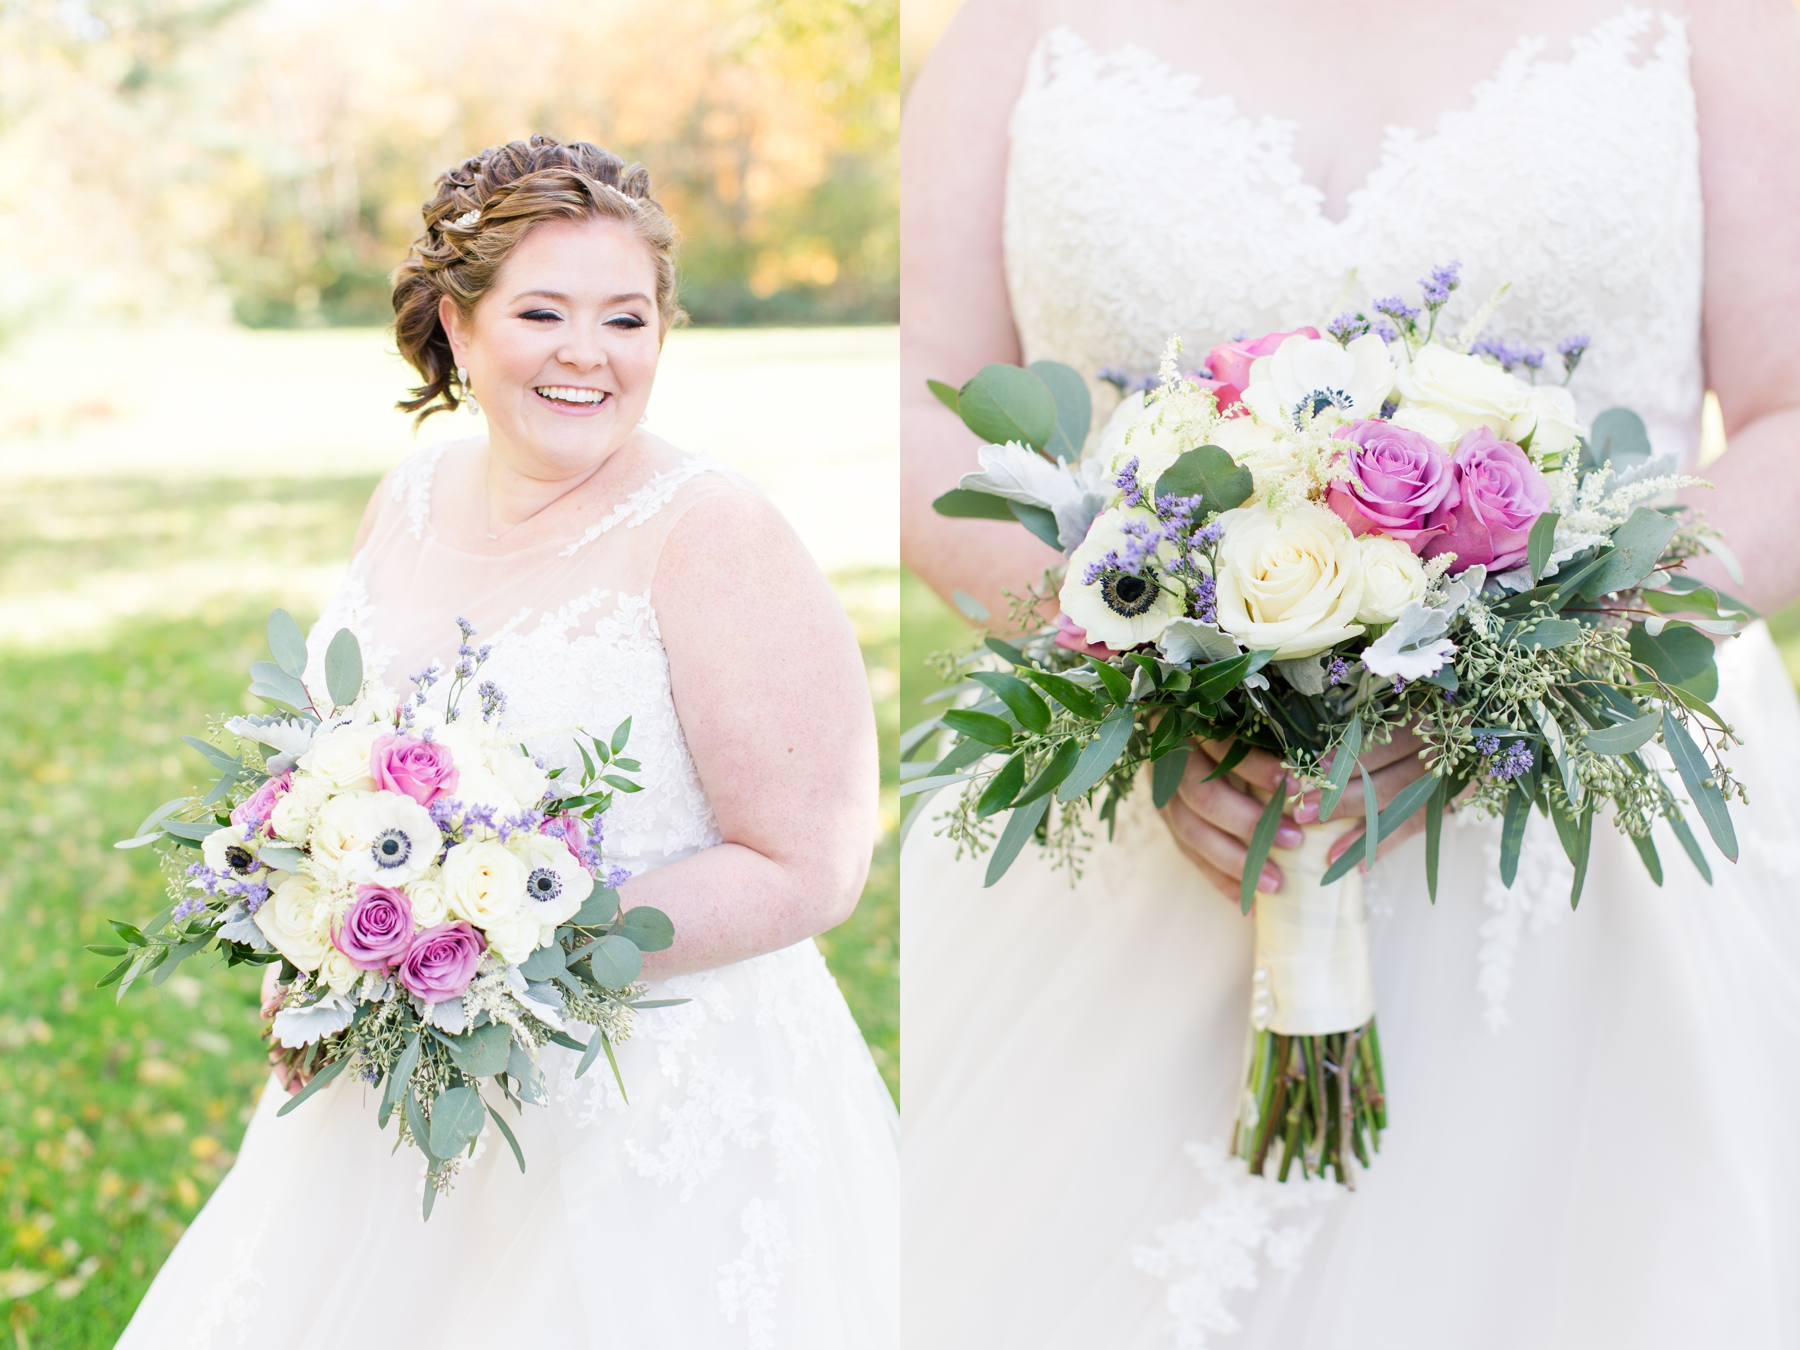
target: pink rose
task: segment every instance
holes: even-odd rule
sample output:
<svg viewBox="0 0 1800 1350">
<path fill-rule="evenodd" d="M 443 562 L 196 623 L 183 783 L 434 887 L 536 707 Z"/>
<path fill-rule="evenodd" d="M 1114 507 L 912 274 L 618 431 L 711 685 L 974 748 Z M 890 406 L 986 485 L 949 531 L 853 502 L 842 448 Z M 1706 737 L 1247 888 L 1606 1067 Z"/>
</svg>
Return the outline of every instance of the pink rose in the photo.
<svg viewBox="0 0 1800 1350">
<path fill-rule="evenodd" d="M 1453 456 L 1461 500 L 1443 505 L 1430 517 L 1429 526 L 1442 532 L 1426 546 L 1425 557 L 1447 552 L 1456 554 L 1453 573 L 1481 563 L 1497 573 L 1525 561 L 1530 530 L 1548 506 L 1549 490 L 1546 479 L 1518 445 L 1498 439 L 1490 430 L 1482 426 L 1464 435 Z"/>
<path fill-rule="evenodd" d="M 590 823 L 575 815 L 566 813 L 545 818 L 539 832 L 545 835 L 563 840 L 574 857 L 580 862 L 595 848 L 597 841 L 590 838 Z"/>
<path fill-rule="evenodd" d="M 1090 655 L 1105 659 L 1118 654 L 1106 645 L 1088 643 L 1086 630 L 1077 625 L 1065 614 L 1059 613 L 1056 620 L 1057 632 L 1054 638 L 1055 644 L 1084 655 Z"/>
<path fill-rule="evenodd" d="M 266 779 L 251 796 L 231 811 L 230 819 L 233 824 L 243 828 L 262 827 L 265 833 L 272 837 L 272 832 L 266 826 L 275 805 L 291 786 L 291 770 L 275 778 Z"/>
<path fill-rule="evenodd" d="M 381 970 L 393 964 L 406 954 L 414 929 L 408 900 L 399 890 L 379 885 L 367 884 L 357 887 L 355 901 L 333 933 L 333 943 L 360 970 Z"/>
<path fill-rule="evenodd" d="M 450 748 L 441 744 L 387 733 L 377 738 L 371 750 L 371 773 L 378 790 L 388 790 L 411 798 L 422 806 L 427 806 L 438 797 L 452 791 L 458 786 L 459 777 Z"/>
<path fill-rule="evenodd" d="M 1374 530 L 1406 543 L 1417 554 L 1437 535 L 1426 523 L 1434 511 L 1456 506 L 1461 499 L 1451 456 L 1435 442 L 1416 432 L 1381 421 L 1362 420 L 1340 428 L 1333 435 L 1348 442 L 1350 478 L 1331 483 L 1327 503 L 1359 536 Z"/>
<path fill-rule="evenodd" d="M 1307 326 L 1292 331 L 1267 334 L 1257 339 L 1217 345 L 1209 352 L 1206 363 L 1211 374 L 1218 406 L 1222 410 L 1239 405 L 1242 392 L 1249 382 L 1250 367 L 1256 359 L 1272 355 L 1287 338 L 1298 335 L 1317 340 L 1321 335 L 1317 329 Z"/>
<path fill-rule="evenodd" d="M 460 995 L 469 985 L 486 944 L 481 934 L 465 922 L 457 921 L 420 932 L 413 937 L 396 972 L 396 977 L 402 986 L 428 1003 L 438 1003 Z"/>
</svg>

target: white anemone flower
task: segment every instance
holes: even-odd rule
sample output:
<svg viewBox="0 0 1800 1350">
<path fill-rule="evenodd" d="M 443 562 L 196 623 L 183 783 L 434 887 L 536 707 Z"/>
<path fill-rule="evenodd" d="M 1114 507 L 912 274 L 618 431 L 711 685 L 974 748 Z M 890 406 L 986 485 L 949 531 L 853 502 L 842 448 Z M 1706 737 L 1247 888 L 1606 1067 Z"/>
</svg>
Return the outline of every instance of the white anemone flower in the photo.
<svg viewBox="0 0 1800 1350">
<path fill-rule="evenodd" d="M 1165 574 L 1167 565 L 1175 560 L 1173 545 L 1161 543 L 1149 560 L 1132 569 L 1110 564 L 1110 560 L 1124 559 L 1137 542 L 1126 527 L 1155 530 L 1162 525 L 1153 512 L 1136 508 L 1114 508 L 1101 514 L 1070 558 L 1059 598 L 1063 614 L 1086 631 L 1088 640 L 1121 651 L 1158 640 L 1171 620 L 1185 613 L 1186 586 Z"/>
<path fill-rule="evenodd" d="M 540 945 L 552 939 L 556 927 L 574 917 L 593 890 L 593 879 L 560 838 L 520 831 L 512 833 L 507 845 L 528 871 L 524 891 L 526 899 L 525 909 L 540 926 Z"/>
<path fill-rule="evenodd" d="M 427 810 L 408 796 L 388 791 L 348 794 L 333 799 L 322 812 L 314 844 L 322 853 L 329 820 L 331 827 L 330 849 L 337 853 L 336 870 L 345 881 L 400 887 L 426 875 L 442 846 L 441 833 Z"/>
<path fill-rule="evenodd" d="M 1330 339 L 1309 339 L 1300 334 L 1287 338 L 1271 356 L 1259 358 L 1251 365 L 1250 381 L 1241 398 L 1258 419 L 1275 426 L 1300 428 L 1326 410 L 1335 409 L 1344 421 L 1375 417 L 1394 386 L 1395 368 L 1384 341 L 1367 333 L 1342 347 Z"/>
<path fill-rule="evenodd" d="M 201 850 L 204 864 L 222 876 L 243 879 L 259 873 L 265 867 L 256 857 L 257 841 L 254 830 L 249 831 L 237 825 L 228 825 L 214 831 L 202 841 Z"/>
</svg>

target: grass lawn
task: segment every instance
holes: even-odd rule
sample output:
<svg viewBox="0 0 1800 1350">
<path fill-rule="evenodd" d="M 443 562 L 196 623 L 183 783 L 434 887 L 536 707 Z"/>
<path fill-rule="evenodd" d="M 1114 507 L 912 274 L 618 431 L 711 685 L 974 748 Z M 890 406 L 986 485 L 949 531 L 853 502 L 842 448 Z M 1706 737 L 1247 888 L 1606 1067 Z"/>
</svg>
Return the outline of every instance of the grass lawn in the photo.
<svg viewBox="0 0 1800 1350">
<path fill-rule="evenodd" d="M 161 882 L 151 852 L 112 850 L 153 806 L 192 787 L 201 765 L 178 737 L 202 729 L 206 715 L 247 707 L 246 665 L 263 654 L 263 622 L 272 603 L 295 603 L 285 581 L 341 564 L 373 479 L 365 476 L 241 482 L 101 479 L 9 485 L 0 513 L 0 839 L 0 1059 L 0 1315 L 19 1350 L 110 1348 L 158 1266 L 231 1162 L 264 1077 L 253 972 L 194 962 L 159 988 L 134 987 L 121 1006 L 91 986 L 107 964 L 81 947 L 109 939 L 108 918 L 144 919 L 160 907 Z M 884 839 L 857 915 L 819 941 L 892 1089 L 898 1074 L 896 739 L 900 718 L 899 586 L 893 570 L 861 569 L 833 577 L 861 638 L 882 736 Z"/>
</svg>

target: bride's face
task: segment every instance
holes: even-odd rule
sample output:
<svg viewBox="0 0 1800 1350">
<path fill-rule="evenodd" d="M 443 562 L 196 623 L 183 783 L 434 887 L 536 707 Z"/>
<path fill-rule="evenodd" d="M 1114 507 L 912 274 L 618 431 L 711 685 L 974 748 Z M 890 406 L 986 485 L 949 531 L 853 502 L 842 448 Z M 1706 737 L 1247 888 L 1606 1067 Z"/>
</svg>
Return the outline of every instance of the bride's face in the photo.
<svg viewBox="0 0 1800 1350">
<path fill-rule="evenodd" d="M 458 364 L 467 368 L 473 390 L 490 428 L 490 452 L 529 477 L 553 477 L 591 471 L 635 431 L 650 398 L 660 347 L 655 268 L 651 250 L 623 222 L 601 219 L 547 222 L 532 229 L 513 250 L 466 321 L 447 297 L 439 307 Z"/>
</svg>

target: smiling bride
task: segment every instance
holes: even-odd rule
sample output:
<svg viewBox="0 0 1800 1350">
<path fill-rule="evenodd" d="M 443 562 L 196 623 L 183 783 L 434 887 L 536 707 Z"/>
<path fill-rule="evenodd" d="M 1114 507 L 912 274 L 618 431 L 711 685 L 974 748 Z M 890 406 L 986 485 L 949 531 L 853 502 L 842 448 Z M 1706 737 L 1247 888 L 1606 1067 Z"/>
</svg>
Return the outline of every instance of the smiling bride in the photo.
<svg viewBox="0 0 1800 1350">
<path fill-rule="evenodd" d="M 348 571 L 315 636 L 353 629 L 371 675 L 392 685 L 455 660 L 460 615 L 493 647 L 484 671 L 508 695 L 507 729 L 552 766 L 579 767 L 571 732 L 632 722 L 643 788 L 605 816 L 607 858 L 624 866 L 623 906 L 655 905 L 675 921 L 675 945 L 645 959 L 650 998 L 687 1000 L 645 1015 L 617 1057 L 630 1102 L 605 1073 L 577 1078 L 574 1054 L 546 1046 L 547 1107 L 527 1108 L 514 1126 L 531 1169 L 522 1175 L 509 1150 L 483 1138 L 427 1224 L 420 1218 L 421 1156 L 374 1138 L 370 1092 L 347 1075 L 277 1120 L 285 1092 L 266 1091 L 232 1170 L 170 1257 L 119 1344 L 124 1347 L 622 1346 L 875 1348 L 896 1343 L 897 1123 L 893 1105 L 812 937 L 850 915 L 870 863 L 877 799 L 876 735 L 857 642 L 828 584 L 781 516 L 749 485 L 641 426 L 676 301 L 673 223 L 650 193 L 648 172 L 594 146 L 536 136 L 483 151 L 443 176 L 424 208 L 425 230 L 395 275 L 396 340 L 424 381 L 401 406 L 423 417 L 479 399 L 489 434 L 424 449 L 392 471 L 368 504 Z M 792 696 L 792 652 L 806 654 L 806 698 Z"/>
</svg>

